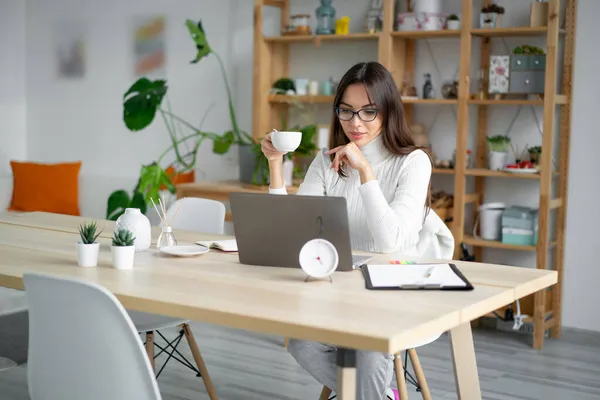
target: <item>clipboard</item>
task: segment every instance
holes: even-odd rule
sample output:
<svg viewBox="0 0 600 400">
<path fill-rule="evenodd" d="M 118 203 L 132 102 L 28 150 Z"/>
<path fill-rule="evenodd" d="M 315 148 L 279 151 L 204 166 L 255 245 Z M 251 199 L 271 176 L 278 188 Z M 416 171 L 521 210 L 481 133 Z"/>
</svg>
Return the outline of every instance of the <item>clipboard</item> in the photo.
<svg viewBox="0 0 600 400">
<path fill-rule="evenodd" d="M 366 288 L 370 290 L 438 290 L 465 291 L 474 290 L 473 286 L 457 267 L 454 263 L 441 263 L 440 264 L 384 265 L 363 265 L 361 269 L 365 279 Z"/>
</svg>

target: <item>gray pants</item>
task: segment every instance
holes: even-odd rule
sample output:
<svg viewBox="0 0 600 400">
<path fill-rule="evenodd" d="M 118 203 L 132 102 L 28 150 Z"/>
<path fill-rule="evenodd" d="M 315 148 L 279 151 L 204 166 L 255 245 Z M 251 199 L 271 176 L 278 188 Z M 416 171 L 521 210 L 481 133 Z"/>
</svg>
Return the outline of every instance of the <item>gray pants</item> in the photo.
<svg viewBox="0 0 600 400">
<path fill-rule="evenodd" d="M 356 400 L 383 400 L 393 378 L 393 355 L 386 353 L 361 351 L 357 351 L 356 357 L 357 377 L 357 392 Z M 290 339 L 288 348 L 289 352 L 301 366 L 319 382 L 337 393 L 337 367 L 336 362 L 337 348 L 331 346 L 315 342 Z"/>
</svg>

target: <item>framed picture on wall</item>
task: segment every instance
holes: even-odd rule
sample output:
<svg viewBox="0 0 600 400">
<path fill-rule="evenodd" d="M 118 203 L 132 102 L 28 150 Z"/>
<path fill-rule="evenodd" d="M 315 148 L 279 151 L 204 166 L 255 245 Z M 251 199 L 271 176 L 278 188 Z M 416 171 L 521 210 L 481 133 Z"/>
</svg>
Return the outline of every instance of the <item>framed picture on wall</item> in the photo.
<svg viewBox="0 0 600 400">
<path fill-rule="evenodd" d="M 320 124 L 318 125 L 317 126 L 317 146 L 320 150 L 321 149 L 325 147 L 328 147 L 329 139 L 329 132 L 330 126 L 327 124 Z"/>
</svg>

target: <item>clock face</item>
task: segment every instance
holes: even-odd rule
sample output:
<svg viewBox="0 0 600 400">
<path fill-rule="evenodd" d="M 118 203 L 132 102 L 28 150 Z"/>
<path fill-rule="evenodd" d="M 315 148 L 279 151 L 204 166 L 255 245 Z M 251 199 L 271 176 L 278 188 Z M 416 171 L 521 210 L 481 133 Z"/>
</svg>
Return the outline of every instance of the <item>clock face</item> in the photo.
<svg viewBox="0 0 600 400">
<path fill-rule="evenodd" d="M 330 241 L 322 239 L 313 239 L 306 243 L 302 248 L 299 255 L 299 261 L 302 269 L 310 276 L 316 278 L 321 278 L 329 276 L 337 269 L 339 258 L 337 250 Z"/>
</svg>

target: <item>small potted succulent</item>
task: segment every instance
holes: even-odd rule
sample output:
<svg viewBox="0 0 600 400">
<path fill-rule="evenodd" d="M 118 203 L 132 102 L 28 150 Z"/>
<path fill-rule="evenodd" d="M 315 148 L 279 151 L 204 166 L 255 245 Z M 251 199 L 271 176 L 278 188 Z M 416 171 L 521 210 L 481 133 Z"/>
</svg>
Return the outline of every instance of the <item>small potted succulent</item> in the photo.
<svg viewBox="0 0 600 400">
<path fill-rule="evenodd" d="M 111 251 L 112 257 L 113 267 L 117 269 L 132 269 L 133 267 L 135 252 L 135 238 L 132 232 L 125 228 L 120 228 L 115 230 L 113 235 Z"/>
<path fill-rule="evenodd" d="M 461 27 L 461 25 L 459 17 L 455 14 L 452 14 L 448 16 L 446 21 L 448 30 L 459 30 Z"/>
<path fill-rule="evenodd" d="M 78 265 L 82 267 L 93 267 L 97 266 L 99 254 L 99 242 L 96 241 L 102 230 L 98 231 L 97 225 L 96 221 L 92 221 L 86 222 L 79 226 L 79 233 L 82 241 L 77 242 L 77 257 Z"/>
<path fill-rule="evenodd" d="M 530 156 L 530 161 L 535 164 L 538 164 L 540 160 L 542 150 L 541 146 L 534 146 L 528 148 L 529 158 Z"/>
<path fill-rule="evenodd" d="M 498 135 L 487 137 L 487 141 L 489 150 L 488 155 L 488 165 L 489 169 L 494 170 L 500 170 L 504 169 L 505 165 L 507 164 L 510 139 L 508 136 Z"/>
<path fill-rule="evenodd" d="M 480 28 L 495 28 L 500 27 L 501 23 L 502 16 L 504 15 L 505 11 L 504 7 L 491 3 L 493 4 L 486 5 L 482 7 L 480 15 Z"/>
</svg>

